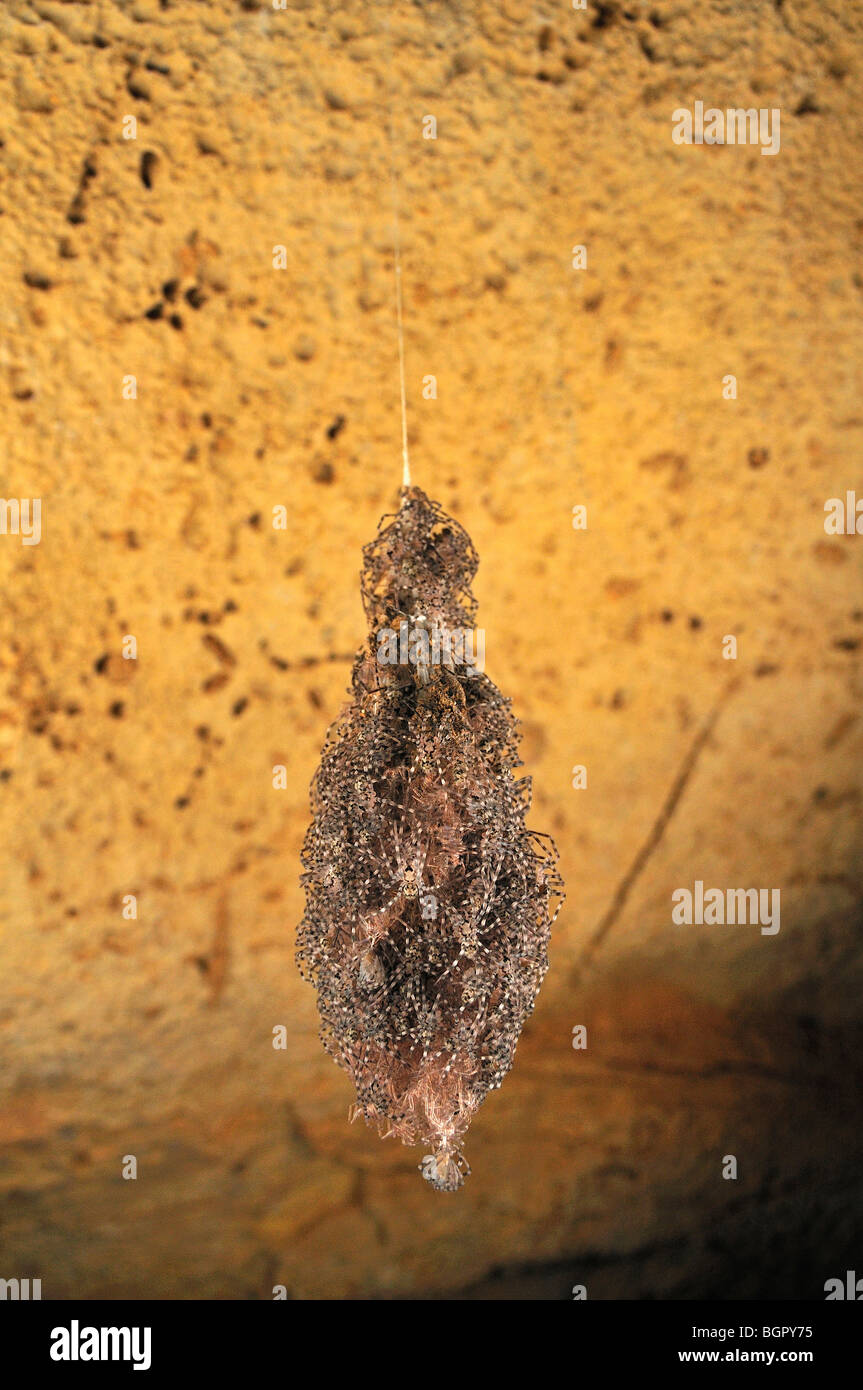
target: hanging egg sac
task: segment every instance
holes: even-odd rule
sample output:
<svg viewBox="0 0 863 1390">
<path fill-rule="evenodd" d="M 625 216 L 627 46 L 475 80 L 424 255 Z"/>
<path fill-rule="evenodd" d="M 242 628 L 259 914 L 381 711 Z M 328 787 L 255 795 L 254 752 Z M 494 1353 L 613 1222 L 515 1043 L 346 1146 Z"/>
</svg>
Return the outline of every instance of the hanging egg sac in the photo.
<svg viewBox="0 0 863 1390">
<path fill-rule="evenodd" d="M 350 1075 L 357 1093 L 352 1118 L 360 1114 L 384 1136 L 430 1148 L 419 1169 L 437 1190 L 456 1191 L 468 1170 L 461 1147 L 471 1119 L 490 1091 L 499 1087 L 513 1063 L 516 1045 L 546 972 L 550 931 L 564 896 L 554 843 L 524 825 L 530 802 L 530 779 L 514 777 L 519 735 L 508 701 L 477 665 L 476 604 L 470 586 L 479 561 L 466 531 L 418 488 L 405 487 L 397 514 L 383 518 L 377 536 L 363 551 L 362 592 L 369 637 L 354 661 L 351 700 L 329 732 L 311 788 L 312 818 L 302 852 L 306 910 L 298 935 L 297 966 L 317 990 L 323 1046 Z"/>
</svg>

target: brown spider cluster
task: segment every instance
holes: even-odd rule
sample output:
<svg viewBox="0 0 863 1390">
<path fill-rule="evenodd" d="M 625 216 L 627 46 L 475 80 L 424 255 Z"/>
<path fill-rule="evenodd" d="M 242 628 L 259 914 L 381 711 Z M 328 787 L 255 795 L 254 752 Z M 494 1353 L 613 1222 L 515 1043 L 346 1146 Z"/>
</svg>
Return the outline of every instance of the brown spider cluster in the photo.
<svg viewBox="0 0 863 1390">
<path fill-rule="evenodd" d="M 526 829 L 530 779 L 516 779 L 518 732 L 509 702 L 465 654 L 469 644 L 431 642 L 442 634 L 474 634 L 475 601 L 469 588 L 479 560 L 467 533 L 418 488 L 404 488 L 398 514 L 383 519 L 376 539 L 364 548 L 362 594 L 370 633 L 353 666 L 351 701 L 329 732 L 312 786 L 312 820 L 302 852 L 307 908 L 299 931 L 297 957 L 300 970 L 317 988 L 324 1046 L 355 1082 L 358 1113 L 385 1135 L 432 1148 L 420 1166 L 424 1176 L 439 1190 L 456 1190 L 468 1170 L 460 1146 L 475 1111 L 511 1068 L 518 1039 L 546 972 L 549 931 L 563 896 L 552 840 Z"/>
</svg>

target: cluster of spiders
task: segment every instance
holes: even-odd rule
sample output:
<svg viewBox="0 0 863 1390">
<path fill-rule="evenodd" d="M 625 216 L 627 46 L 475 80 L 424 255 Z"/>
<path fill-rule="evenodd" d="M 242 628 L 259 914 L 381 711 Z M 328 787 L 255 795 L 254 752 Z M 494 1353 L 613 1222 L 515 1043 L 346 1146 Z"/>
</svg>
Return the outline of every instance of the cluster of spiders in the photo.
<svg viewBox="0 0 863 1390">
<path fill-rule="evenodd" d="M 478 562 L 468 535 L 418 489 L 404 491 L 400 510 L 365 549 L 362 589 L 370 636 L 354 662 L 351 702 L 330 730 L 312 786 L 312 820 L 303 848 L 306 912 L 297 938 L 299 968 L 317 987 L 324 1045 L 352 1077 L 358 1098 L 355 1110 L 384 1134 L 432 1148 L 420 1166 L 423 1176 L 439 1191 L 459 1188 L 468 1169 L 459 1145 L 477 1108 L 511 1068 L 516 1045 L 546 972 L 549 931 L 563 896 L 553 842 L 525 828 L 531 785 L 512 774 L 519 765 L 517 725 L 508 702 L 484 674 L 450 666 L 411 670 L 377 663 L 374 633 L 407 612 L 458 628 L 472 625 L 476 606 L 469 587 Z"/>
</svg>

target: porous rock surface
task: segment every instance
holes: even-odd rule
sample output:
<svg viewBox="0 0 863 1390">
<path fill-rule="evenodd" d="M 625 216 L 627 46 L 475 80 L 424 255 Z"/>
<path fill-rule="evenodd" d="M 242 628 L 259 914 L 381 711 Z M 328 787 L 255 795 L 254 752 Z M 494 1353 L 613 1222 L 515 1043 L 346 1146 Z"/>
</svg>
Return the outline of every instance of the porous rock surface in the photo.
<svg viewBox="0 0 863 1390">
<path fill-rule="evenodd" d="M 0 804 L 2 899 L 0 954 L 0 1277 L 41 1277 L 44 1297 L 270 1298 L 277 1284 L 295 1298 L 512 1292 L 558 1297 L 585 1283 L 590 1297 L 822 1296 L 823 1282 L 860 1262 L 860 1135 L 852 1102 L 860 1079 L 860 538 L 825 533 L 824 502 L 863 484 L 860 472 L 861 4 L 832 0 L 565 3 L 267 4 L 249 0 L 7 0 L 0 10 L 0 384 L 4 498 L 42 498 L 41 544 L 0 535 Z M 481 559 L 476 588 L 490 674 L 521 715 L 536 826 L 555 835 L 570 896 L 552 937 L 550 971 L 509 1076 L 470 1129 L 471 1178 L 456 1196 L 433 1193 L 415 1171 L 421 1156 L 346 1120 L 352 1087 L 319 1046 L 314 998 L 292 961 L 309 782 L 362 634 L 359 551 L 398 496 L 400 443 L 393 303 L 391 109 L 402 233 L 410 442 L 416 480 L 470 531 Z M 671 925 L 671 893 L 694 884 L 781 889 L 781 929 Z M 673 144 L 671 112 L 695 103 L 781 109 L 781 149 Z"/>
</svg>

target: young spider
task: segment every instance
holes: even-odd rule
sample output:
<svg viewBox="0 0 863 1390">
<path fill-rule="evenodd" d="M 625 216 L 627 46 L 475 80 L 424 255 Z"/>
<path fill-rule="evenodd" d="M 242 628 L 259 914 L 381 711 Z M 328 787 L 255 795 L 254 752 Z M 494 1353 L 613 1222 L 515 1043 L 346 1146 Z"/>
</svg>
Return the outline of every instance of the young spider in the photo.
<svg viewBox="0 0 863 1390">
<path fill-rule="evenodd" d="M 379 988 L 385 983 L 386 975 L 383 963 L 373 948 L 367 948 L 360 954 L 358 971 L 360 983 L 369 990 Z"/>
<path fill-rule="evenodd" d="M 418 898 L 421 892 L 431 891 L 422 881 L 429 850 L 429 841 L 423 849 L 414 849 L 412 855 L 403 844 L 398 822 L 393 824 L 394 857 L 395 871 L 392 880 L 396 888 L 395 895 L 383 906 L 390 907 L 397 902 L 400 896 L 409 902 Z"/>
<path fill-rule="evenodd" d="M 455 1191 L 462 1187 L 465 1177 L 469 1176 L 471 1171 L 466 1159 L 461 1152 L 442 1148 L 437 1153 L 425 1155 L 419 1167 L 423 1177 L 438 1191 Z"/>
</svg>

